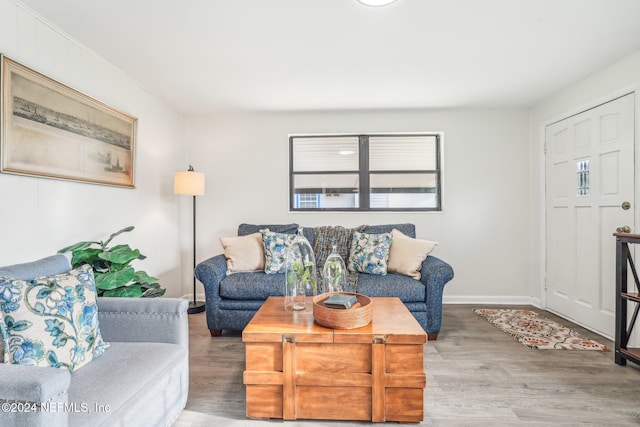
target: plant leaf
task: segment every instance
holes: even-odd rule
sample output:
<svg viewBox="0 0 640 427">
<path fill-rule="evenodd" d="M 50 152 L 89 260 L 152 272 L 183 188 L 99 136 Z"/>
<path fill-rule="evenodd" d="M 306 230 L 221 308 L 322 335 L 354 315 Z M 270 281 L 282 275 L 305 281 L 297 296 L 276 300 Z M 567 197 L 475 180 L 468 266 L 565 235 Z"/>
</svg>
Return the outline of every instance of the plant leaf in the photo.
<svg viewBox="0 0 640 427">
<path fill-rule="evenodd" d="M 125 287 L 135 283 L 135 272 L 133 268 L 127 268 L 120 271 L 111 272 L 103 274 L 96 274 L 96 287 L 104 291 L 111 290 L 121 287 Z"/>
<path fill-rule="evenodd" d="M 77 243 L 61 249 L 57 252 L 60 253 L 71 252 L 79 250 L 82 250 L 87 248 L 94 244 L 100 244 L 100 242 L 97 242 L 86 241 L 82 242 Z"/>
<path fill-rule="evenodd" d="M 140 285 L 134 284 L 134 285 L 105 291 L 103 296 L 108 297 L 128 297 L 137 298 L 142 296 L 142 291 Z"/>
<path fill-rule="evenodd" d="M 84 248 L 86 249 L 74 250 L 73 252 L 72 265 L 75 267 L 86 263 L 92 265 L 93 265 L 100 252 L 101 254 L 101 249 L 97 248 Z"/>
<path fill-rule="evenodd" d="M 161 288 L 150 288 L 146 290 L 143 292 L 142 297 L 150 298 L 155 297 L 160 297 L 165 294 L 166 290 L 167 289 Z"/>
<path fill-rule="evenodd" d="M 149 275 L 144 271 L 137 271 L 136 274 L 136 281 L 140 283 L 147 284 L 154 284 L 158 282 L 158 278 Z"/>
<path fill-rule="evenodd" d="M 116 264 L 122 264 L 126 265 L 140 256 L 140 251 L 137 249 L 134 250 L 129 247 L 129 245 L 119 245 L 112 248 L 105 252 L 98 254 L 99 258 L 110 262 Z"/>
<path fill-rule="evenodd" d="M 134 228 L 134 226 L 128 226 L 110 235 L 110 236 L 103 244 L 102 242 L 103 247 L 105 247 L 116 237 L 121 234 L 125 232 L 129 232 L 133 230 Z"/>
</svg>

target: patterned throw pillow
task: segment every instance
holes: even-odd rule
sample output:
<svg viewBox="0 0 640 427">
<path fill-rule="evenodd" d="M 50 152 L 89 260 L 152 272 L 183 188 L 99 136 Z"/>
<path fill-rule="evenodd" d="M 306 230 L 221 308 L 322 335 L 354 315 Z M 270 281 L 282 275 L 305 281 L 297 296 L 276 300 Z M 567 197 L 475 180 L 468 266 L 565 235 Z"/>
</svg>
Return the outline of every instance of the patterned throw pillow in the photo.
<svg viewBox="0 0 640 427">
<path fill-rule="evenodd" d="M 4 351 L 5 363 L 66 368 L 73 372 L 88 363 L 94 358 L 102 355 L 109 345 L 102 340 L 98 322 L 98 308 L 96 302 L 96 290 L 92 267 L 84 265 L 67 273 L 28 280 L 0 278 L 0 329 L 5 346 Z"/>
<path fill-rule="evenodd" d="M 383 275 L 387 275 L 387 266 L 392 239 L 390 233 L 370 234 L 354 231 L 351 244 L 348 268 L 351 271 L 370 274 Z"/>
<path fill-rule="evenodd" d="M 285 262 L 286 260 L 286 253 L 289 246 L 292 243 L 296 236 L 295 234 L 287 234 L 271 232 L 267 229 L 261 230 L 263 241 L 265 257 L 265 267 L 264 269 L 266 274 L 284 273 L 286 268 Z"/>
</svg>

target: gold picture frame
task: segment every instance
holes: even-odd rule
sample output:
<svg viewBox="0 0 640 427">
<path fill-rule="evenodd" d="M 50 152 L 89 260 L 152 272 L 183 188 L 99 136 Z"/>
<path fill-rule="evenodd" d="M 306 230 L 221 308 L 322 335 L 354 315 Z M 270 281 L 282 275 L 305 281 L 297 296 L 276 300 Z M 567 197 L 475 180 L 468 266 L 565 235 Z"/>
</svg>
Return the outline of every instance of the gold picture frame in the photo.
<svg viewBox="0 0 640 427">
<path fill-rule="evenodd" d="M 134 188 L 134 160 L 137 119 L 102 102 L 88 96 L 15 61 L 4 55 L 0 55 L 1 101 L 0 105 L 1 129 L 0 137 L 1 153 L 0 172 L 124 187 Z"/>
</svg>

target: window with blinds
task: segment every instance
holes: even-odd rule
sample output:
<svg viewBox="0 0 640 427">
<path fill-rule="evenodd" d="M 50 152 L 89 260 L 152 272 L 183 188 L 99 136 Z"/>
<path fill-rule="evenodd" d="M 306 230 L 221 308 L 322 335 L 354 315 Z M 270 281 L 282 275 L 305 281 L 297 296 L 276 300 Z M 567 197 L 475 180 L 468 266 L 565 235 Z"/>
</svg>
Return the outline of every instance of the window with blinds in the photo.
<svg viewBox="0 0 640 427">
<path fill-rule="evenodd" d="M 382 210 L 405 211 L 411 210 L 424 211 L 441 211 L 441 133 L 428 134 L 312 135 L 290 136 L 290 210 L 302 211 L 343 210 L 367 211 Z M 304 201 L 308 200 L 314 200 L 313 204 Z"/>
</svg>

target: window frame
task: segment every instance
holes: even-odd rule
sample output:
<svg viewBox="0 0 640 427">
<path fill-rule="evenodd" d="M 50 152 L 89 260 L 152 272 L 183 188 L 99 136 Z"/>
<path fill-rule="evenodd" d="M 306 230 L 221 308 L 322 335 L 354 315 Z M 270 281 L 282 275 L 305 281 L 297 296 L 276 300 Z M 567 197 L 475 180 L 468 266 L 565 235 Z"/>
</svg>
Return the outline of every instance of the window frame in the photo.
<svg viewBox="0 0 640 427">
<path fill-rule="evenodd" d="M 289 134 L 289 212 L 439 212 L 443 211 L 442 182 L 443 174 L 442 158 L 443 132 L 415 132 L 410 133 L 373 133 L 307 134 Z M 388 208 L 370 208 L 370 175 L 399 174 L 415 174 L 417 173 L 426 173 L 435 174 L 436 180 L 436 207 Z M 436 170 L 393 170 L 371 171 L 369 167 L 369 139 L 379 137 L 415 137 L 418 136 L 435 137 L 435 162 Z M 358 137 L 358 171 L 322 171 L 294 172 L 294 138 L 328 138 L 331 137 Z M 335 207 L 323 208 L 295 208 L 295 199 L 294 176 L 299 175 L 321 175 L 324 174 L 329 175 L 352 174 L 358 174 L 358 188 L 359 206 L 351 208 L 339 208 Z"/>
</svg>

